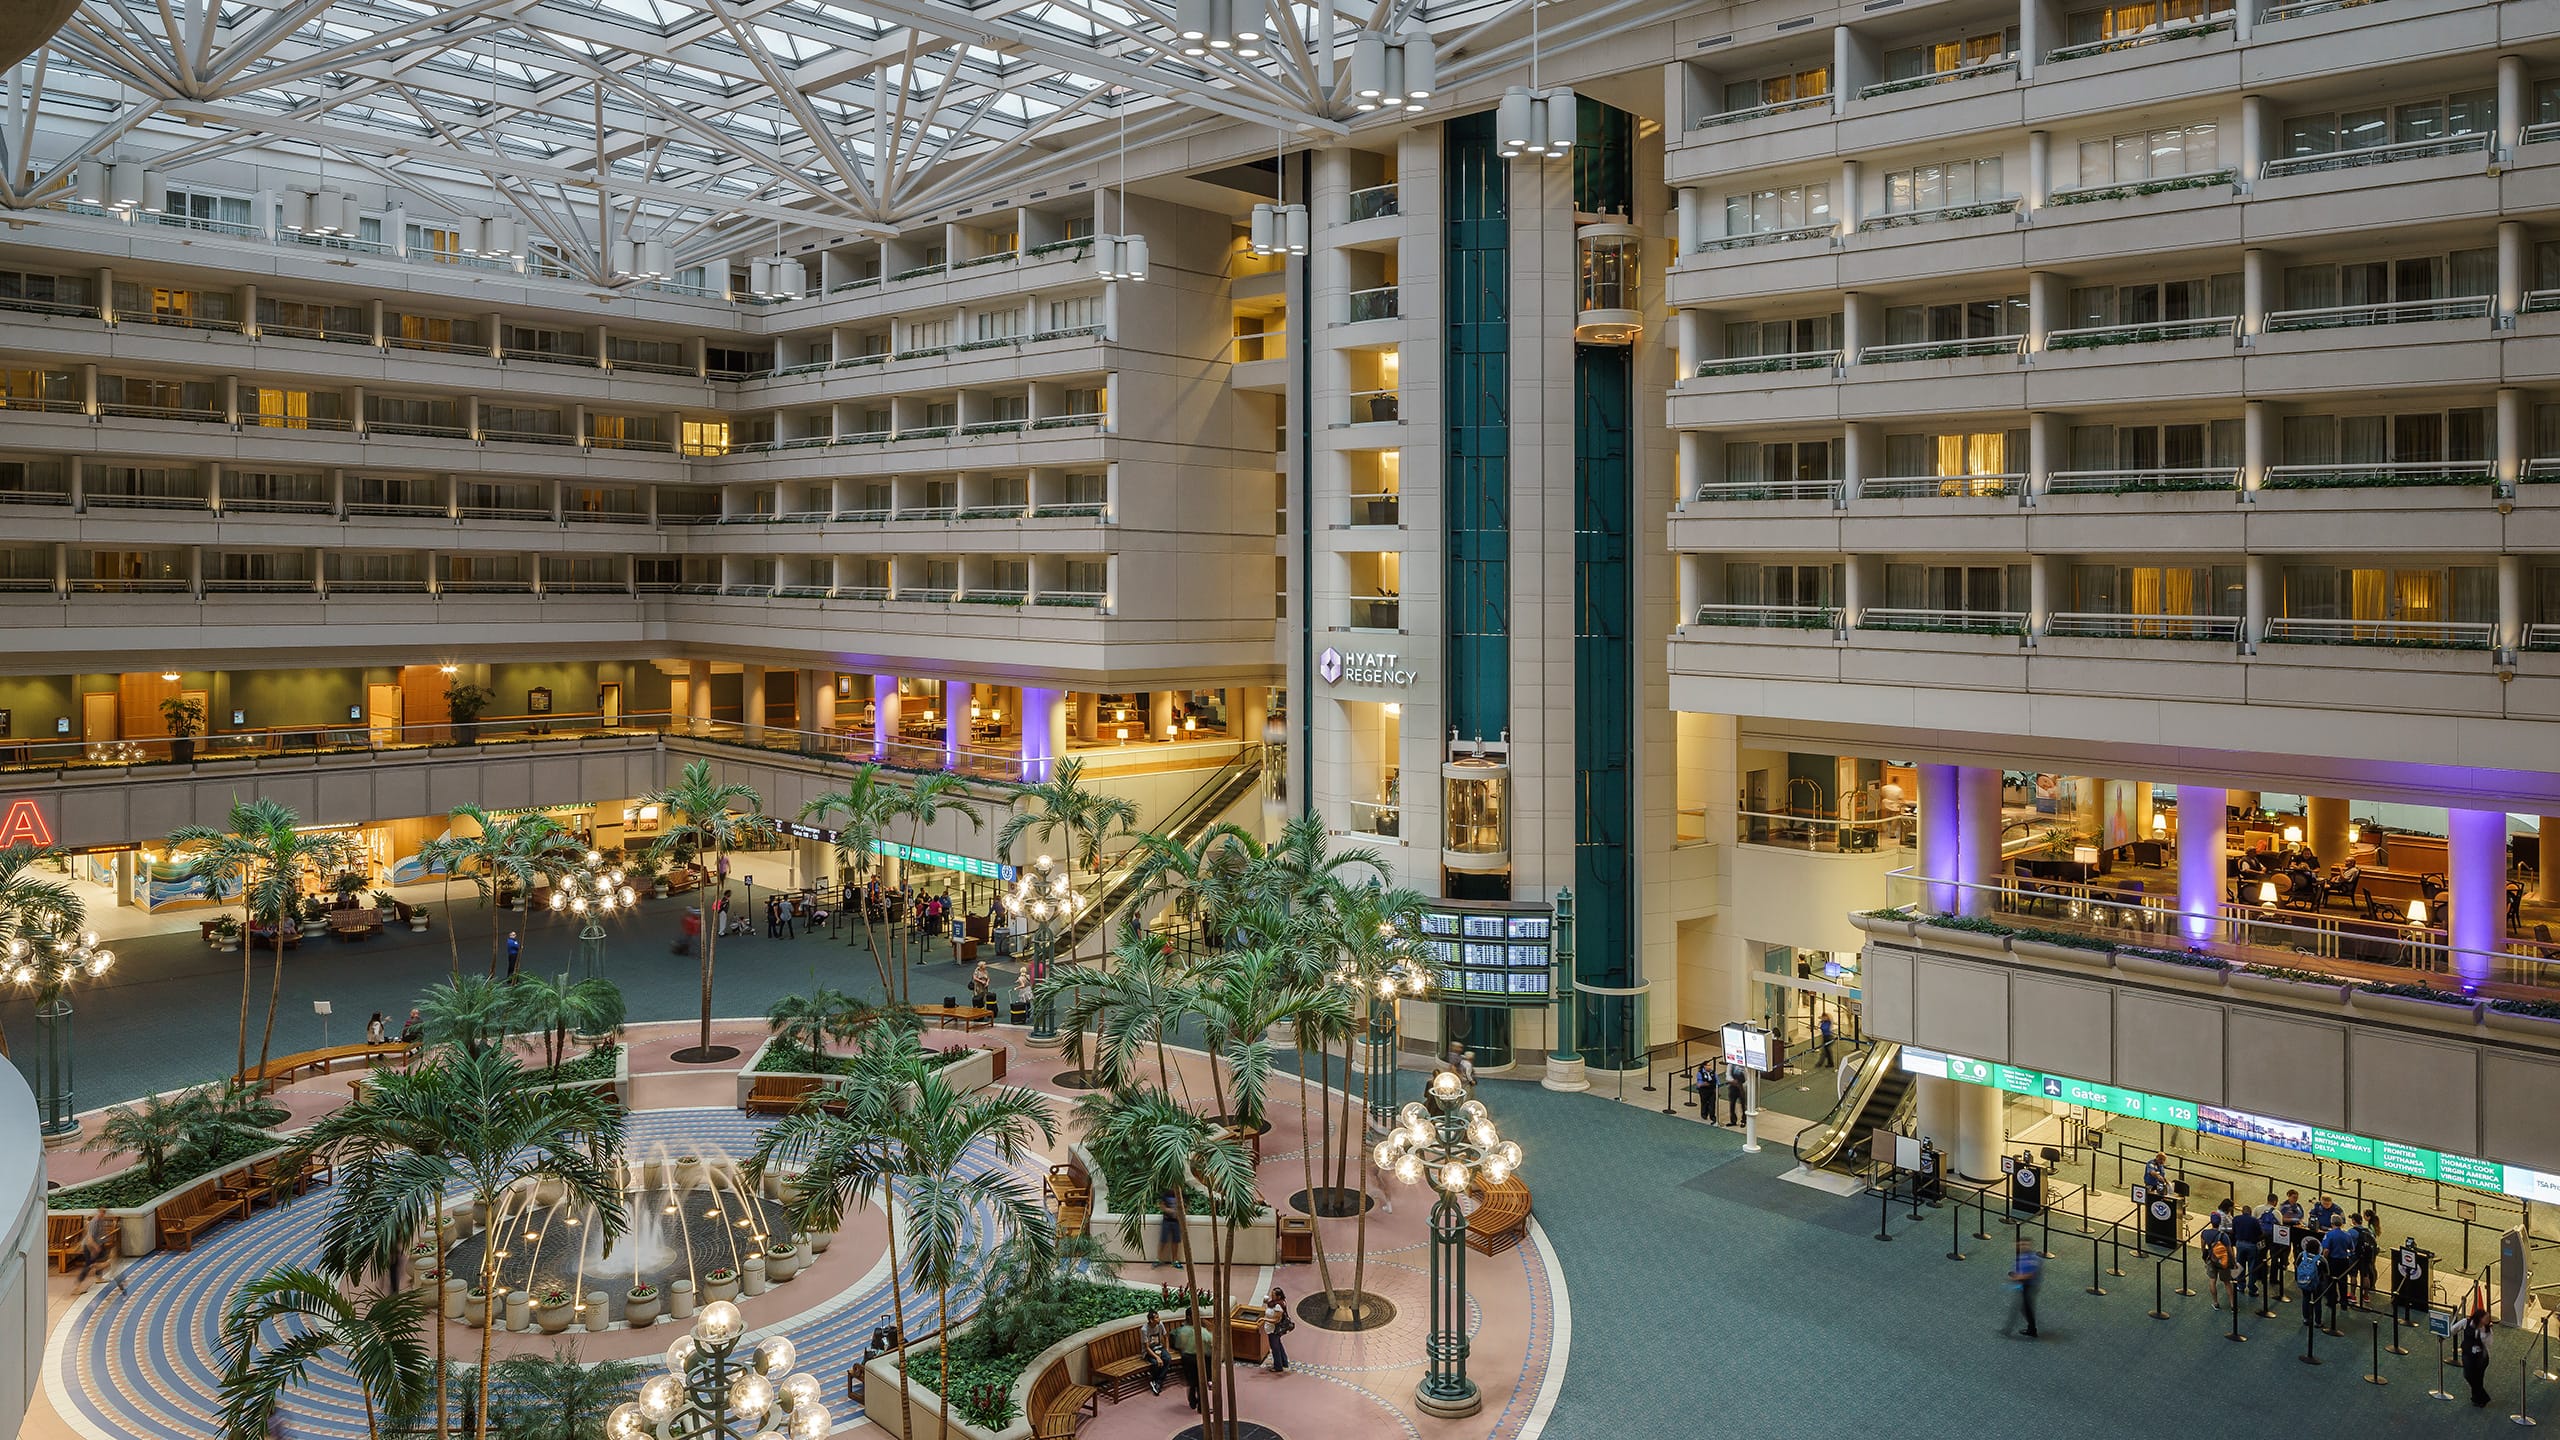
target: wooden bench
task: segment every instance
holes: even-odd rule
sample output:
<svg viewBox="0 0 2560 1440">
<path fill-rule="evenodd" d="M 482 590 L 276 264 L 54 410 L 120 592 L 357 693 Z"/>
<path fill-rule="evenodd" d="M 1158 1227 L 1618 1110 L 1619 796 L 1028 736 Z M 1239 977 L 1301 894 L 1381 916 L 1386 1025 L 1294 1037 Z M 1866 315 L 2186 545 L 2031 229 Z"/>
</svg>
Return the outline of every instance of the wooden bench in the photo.
<svg viewBox="0 0 2560 1440">
<path fill-rule="evenodd" d="M 327 915 L 327 923 L 332 934 L 342 939 L 359 939 L 382 933 L 385 927 L 378 909 L 367 907 L 331 910 Z"/>
<path fill-rule="evenodd" d="M 743 1108 L 750 1114 L 783 1114 L 797 1110 L 821 1083 L 814 1076 L 769 1075 L 756 1077 Z"/>
<path fill-rule="evenodd" d="M 919 1015 L 928 1020 L 941 1022 L 953 1028 L 968 1030 L 987 1028 L 992 1025 L 996 1013 L 992 1008 L 936 1006 L 919 1006 L 915 1009 Z"/>
<path fill-rule="evenodd" d="M 1487 1183 L 1479 1187 L 1480 1205 L 1468 1216 L 1466 1243 L 1481 1254 L 1499 1254 L 1519 1244 L 1523 1240 L 1531 1208 L 1531 1193 L 1524 1183 L 1514 1175 L 1498 1183 Z"/>
<path fill-rule="evenodd" d="M 263 1090 L 308 1073 L 329 1074 L 337 1063 L 361 1061 L 377 1065 L 386 1060 L 406 1060 L 417 1050 L 415 1042 L 395 1041 L 378 1044 L 357 1043 L 275 1057 L 253 1072 L 244 1072 L 239 1078 L 245 1082 L 254 1080 Z"/>
<path fill-rule="evenodd" d="M 1150 1367 L 1142 1345 L 1140 1325 L 1133 1325 L 1101 1336 L 1088 1342 L 1085 1351 L 1086 1368 L 1092 1386 L 1116 1404 L 1124 1394 L 1146 1384 Z"/>
<path fill-rule="evenodd" d="M 1094 1387 L 1073 1382 L 1063 1356 L 1046 1367 L 1028 1392 L 1026 1412 L 1032 1426 L 1032 1440 L 1066 1440 L 1075 1435 L 1082 1415 L 1098 1414 L 1099 1393 Z"/>
<path fill-rule="evenodd" d="M 51 1214 L 47 1220 L 47 1246 L 49 1269 L 66 1274 L 82 1259 L 87 1247 L 86 1231 L 90 1216 L 86 1214 Z"/>
<path fill-rule="evenodd" d="M 246 1196 L 225 1196 L 223 1182 L 211 1182 L 191 1188 L 155 1211 L 155 1229 L 161 1247 L 179 1251 L 188 1251 L 197 1235 L 228 1219 L 245 1217 L 249 1212 Z"/>
</svg>

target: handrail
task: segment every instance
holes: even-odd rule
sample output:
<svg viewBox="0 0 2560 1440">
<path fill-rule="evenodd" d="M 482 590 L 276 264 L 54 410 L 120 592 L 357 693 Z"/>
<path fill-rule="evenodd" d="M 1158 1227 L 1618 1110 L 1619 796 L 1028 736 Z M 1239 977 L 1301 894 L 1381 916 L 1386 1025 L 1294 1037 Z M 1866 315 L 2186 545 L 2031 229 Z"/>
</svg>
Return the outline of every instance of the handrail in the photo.
<svg viewBox="0 0 2560 1440">
<path fill-rule="evenodd" d="M 2265 318 L 2265 329 L 2271 333 L 2432 321 L 2487 318 L 2495 305 L 2495 296 L 2483 295 L 2440 299 L 2269 311 Z"/>
<path fill-rule="evenodd" d="M 1944 341 L 1899 342 L 1866 346 L 1858 352 L 1856 359 L 1859 364 L 1889 363 L 1903 360 L 1949 358 L 2021 353 L 2026 337 L 2022 334 L 1986 336 Z"/>
<path fill-rule="evenodd" d="M 1984 634 L 2018 635 L 2023 633 L 2029 618 L 2024 611 L 1955 610 L 1951 609 L 1868 607 L 1859 615 L 1858 628 L 1888 631 L 1935 631 Z"/>
<path fill-rule="evenodd" d="M 1696 613 L 1696 624 L 1750 628 L 1766 628 L 1833 631 L 1841 627 L 1843 612 L 1836 606 L 1793 606 L 1712 603 L 1698 605 Z"/>
<path fill-rule="evenodd" d="M 2493 647 L 2497 626 L 2489 622 L 2420 621 L 2274 617 L 2267 620 L 2264 640 L 2269 643 L 2354 644 L 2417 648 L 2488 649 Z"/>
<path fill-rule="evenodd" d="M 1884 1040 L 1851 1041 L 1852 1048 L 1840 1065 L 1845 1070 L 1855 1063 L 1858 1073 L 1843 1089 L 1832 1108 L 1798 1133 L 1791 1147 L 1798 1161 L 1809 1169 L 1822 1169 L 1858 1138 L 1849 1132 L 1851 1124 L 1865 1111 L 1883 1077 L 1898 1070 L 1900 1044 Z"/>
<path fill-rule="evenodd" d="M 2021 472 L 1937 476 L 1902 476 L 1870 477 L 1859 482 L 1858 498 L 1997 498 L 2018 494 L 2024 489 L 2027 476 Z"/>
<path fill-rule="evenodd" d="M 1727 501 L 1837 499 L 1842 483 L 1834 480 L 1798 480 L 1730 481 L 1702 481 L 1695 491 L 1695 498 L 1704 501 Z"/>
<path fill-rule="evenodd" d="M 2056 612 L 2049 616 L 2045 634 L 2057 637 L 2237 641 L 2242 617 L 2214 615 L 2167 615 L 2088 612 Z"/>
<path fill-rule="evenodd" d="M 1693 373 L 1693 378 L 1831 368 L 1839 364 L 1841 350 L 1831 349 L 1712 359 L 1699 362 Z"/>
<path fill-rule="evenodd" d="M 1267 746 L 1255 741 L 1247 744 L 1159 820 L 1150 832 L 1178 844 L 1189 844 L 1244 793 L 1239 787 L 1245 780 L 1259 781 L 1265 763 Z M 1135 886 L 1148 852 L 1134 843 L 1124 849 L 1086 883 L 1085 894 L 1092 903 L 1057 939 L 1063 953 L 1072 954 L 1082 939 L 1099 929 Z"/>
<path fill-rule="evenodd" d="M 2047 488 L 2050 493 L 2096 493 L 2142 491 L 2190 491 L 2237 490 L 2242 472 L 2236 467 L 2203 467 L 2130 470 L 2058 471 L 2050 476 Z"/>
<path fill-rule="evenodd" d="M 2047 332 L 2045 348 L 2051 350 L 2101 348 L 2124 344 L 2151 343 L 2182 339 L 2228 337 L 2236 334 L 2239 316 L 2221 316 L 2189 320 L 2096 326 L 2054 330 Z"/>
<path fill-rule="evenodd" d="M 2319 172 L 2413 159 L 2434 157 L 2488 149 L 2493 136 L 2484 131 L 2452 136 L 2266 160 L 2260 173 L 2267 178 Z"/>
</svg>

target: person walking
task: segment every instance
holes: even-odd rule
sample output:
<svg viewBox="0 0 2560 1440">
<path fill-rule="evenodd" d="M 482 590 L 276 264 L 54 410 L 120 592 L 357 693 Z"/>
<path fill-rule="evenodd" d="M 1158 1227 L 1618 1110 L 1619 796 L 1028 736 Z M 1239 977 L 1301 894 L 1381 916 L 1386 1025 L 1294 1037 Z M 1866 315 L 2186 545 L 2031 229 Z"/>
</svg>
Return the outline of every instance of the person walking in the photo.
<svg viewBox="0 0 2560 1440">
<path fill-rule="evenodd" d="M 2476 1307 L 2455 1323 L 2453 1335 L 2462 1373 L 2469 1387 L 2471 1403 L 2476 1408 L 2486 1408 L 2492 1399 L 2485 1382 L 2490 1356 L 2491 1320 L 2485 1309 Z"/>
<path fill-rule="evenodd" d="M 1825 1013 L 1819 1018 L 1818 1025 L 1820 1048 L 1819 1065 L 1824 1068 L 1833 1067 L 1834 1023 L 1829 1013 Z"/>
<path fill-rule="evenodd" d="M 1746 1067 L 1738 1063 L 1728 1064 L 1727 1085 L 1728 1125 L 1738 1128 L 1745 1124 L 1748 1086 Z"/>
<path fill-rule="evenodd" d="M 2000 1333 L 2004 1336 L 2019 1334 L 2030 1340 L 2040 1338 L 2035 1307 L 2044 1262 L 2023 1230 L 2016 1241 L 2016 1259 L 2006 1279 L 2013 1296 L 2011 1312 Z M 2018 1330 L 2021 1320 L 2024 1326 L 2023 1331 Z"/>
<path fill-rule="evenodd" d="M 1290 1367 L 1285 1345 L 1285 1336 L 1295 1328 L 1295 1321 L 1289 1312 L 1283 1290 L 1275 1285 L 1266 1295 L 1262 1322 L 1269 1351 L 1269 1369 L 1276 1374 L 1285 1374 Z"/>
<path fill-rule="evenodd" d="M 116 1292 L 130 1296 L 123 1277 L 114 1271 L 114 1262 L 119 1246 L 119 1228 L 109 1217 L 105 1208 L 100 1206 L 84 1223 L 82 1265 L 75 1284 L 74 1296 L 85 1293 L 93 1279 L 103 1279 L 110 1282 Z"/>
<path fill-rule="evenodd" d="M 508 934 L 505 943 L 506 963 L 506 976 L 510 979 L 514 978 L 518 972 L 522 945 L 519 933 L 511 930 Z"/>
</svg>

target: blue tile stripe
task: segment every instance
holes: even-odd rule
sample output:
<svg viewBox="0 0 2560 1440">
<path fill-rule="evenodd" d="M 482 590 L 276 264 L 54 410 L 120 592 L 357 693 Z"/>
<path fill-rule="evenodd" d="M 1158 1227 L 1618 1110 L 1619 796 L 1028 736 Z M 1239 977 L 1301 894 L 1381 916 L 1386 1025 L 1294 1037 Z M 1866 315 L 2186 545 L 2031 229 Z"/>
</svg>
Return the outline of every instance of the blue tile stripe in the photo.
<svg viewBox="0 0 2560 1440">
<path fill-rule="evenodd" d="M 54 1331 L 46 1359 L 46 1382 L 57 1409 L 74 1428 L 94 1440 L 201 1440 L 219 1433 L 220 1321 L 223 1304 L 245 1282 L 279 1267 L 314 1261 L 331 1192 L 325 1186 L 302 1198 L 212 1232 L 189 1253 L 159 1252 L 131 1263 L 122 1271 L 131 1295 L 93 1289 Z M 875 1327 L 888 1321 L 892 1306 L 884 1269 L 876 1269 L 864 1289 L 790 1328 L 803 1369 L 820 1376 L 839 1398 L 841 1376 L 858 1363 Z M 358 1440 L 366 1434 L 362 1396 L 340 1359 L 331 1354 L 312 1366 L 309 1383 L 289 1394 L 282 1409 L 297 1440 Z M 630 1119 L 628 1147 L 644 1152 L 654 1145 L 724 1149 L 733 1156 L 746 1154 L 767 1122 L 726 1109 L 638 1112 Z M 926 1331 L 936 1321 L 933 1295 L 908 1298 L 910 1328 Z M 989 1237 L 983 1208 L 972 1215 L 965 1243 L 979 1245 Z M 994 1146 L 986 1144 L 971 1152 L 978 1169 L 995 1168 Z M 860 1415 L 837 1400 L 829 1402 L 844 1423 Z M 954 1314 L 965 1319 L 970 1303 L 955 1295 Z M 681 1329 L 662 1326 L 671 1342 Z"/>
</svg>

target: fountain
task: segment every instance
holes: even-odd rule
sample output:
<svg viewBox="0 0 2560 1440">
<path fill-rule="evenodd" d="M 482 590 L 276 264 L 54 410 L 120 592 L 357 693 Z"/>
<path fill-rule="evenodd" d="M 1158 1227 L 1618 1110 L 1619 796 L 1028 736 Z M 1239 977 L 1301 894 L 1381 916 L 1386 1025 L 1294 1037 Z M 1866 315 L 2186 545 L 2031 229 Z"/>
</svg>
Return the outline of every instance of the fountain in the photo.
<svg viewBox="0 0 2560 1440">
<path fill-rule="evenodd" d="M 677 1316 L 674 1285 L 685 1281 L 687 1297 L 729 1298 L 763 1289 L 770 1252 L 778 1279 L 788 1279 L 802 1263 L 798 1248 L 808 1239 L 793 1232 L 779 1201 L 747 1187 L 734 1160 L 716 1152 L 677 1154 L 661 1144 L 644 1157 L 626 1151 L 614 1166 L 628 1217 L 627 1232 L 608 1241 L 597 1226 L 592 1206 L 569 1204 L 558 1182 L 531 1182 L 509 1191 L 483 1225 L 445 1249 L 445 1273 L 477 1284 L 486 1247 L 497 1245 L 499 1296 L 522 1292 L 531 1298 L 527 1320 L 554 1333 L 573 1324 L 596 1332 L 619 1320 L 640 1327 Z M 515 1320 L 504 1305 L 492 1309 L 505 1321 Z"/>
</svg>

